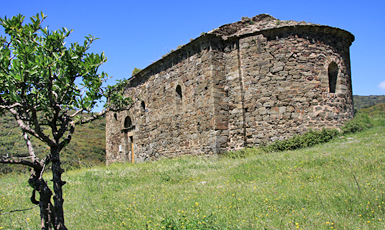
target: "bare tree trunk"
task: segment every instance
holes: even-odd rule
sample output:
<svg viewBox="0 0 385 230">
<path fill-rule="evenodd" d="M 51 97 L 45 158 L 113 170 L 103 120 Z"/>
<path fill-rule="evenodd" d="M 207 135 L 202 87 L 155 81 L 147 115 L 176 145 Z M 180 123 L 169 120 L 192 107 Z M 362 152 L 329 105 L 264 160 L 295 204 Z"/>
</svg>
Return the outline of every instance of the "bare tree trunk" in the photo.
<svg viewBox="0 0 385 230">
<path fill-rule="evenodd" d="M 54 200 L 54 207 L 53 211 L 55 220 L 53 220 L 54 228 L 57 230 L 67 230 L 67 229 L 64 223 L 64 214 L 63 205 L 64 201 L 63 197 L 62 186 L 67 182 L 63 181 L 62 182 L 61 176 L 64 171 L 61 167 L 60 157 L 59 153 L 59 149 L 56 147 L 51 147 L 52 162 L 53 184 L 54 188 L 54 192 L 55 194 L 53 198 Z"/>
<path fill-rule="evenodd" d="M 62 186 L 66 183 L 61 180 L 61 176 L 64 171 L 60 166 L 60 161 L 58 148 L 51 148 L 51 154 L 47 156 L 44 160 L 39 161 L 35 158 L 35 162 L 28 161 L 21 159 L 16 159 L 16 160 L 5 158 L 7 157 L 0 158 L 0 163 L 11 164 L 19 164 L 28 166 L 32 168 L 30 177 L 28 181 L 29 185 L 33 188 L 31 199 L 31 202 L 34 204 L 39 205 L 40 209 L 41 229 L 44 230 L 49 230 L 53 229 L 58 230 L 67 230 L 67 229 L 64 223 L 63 198 Z M 50 200 L 53 194 L 52 191 L 42 176 L 44 172 L 46 165 L 50 162 L 52 162 L 52 166 L 54 190 L 54 206 Z M 39 201 L 36 200 L 36 190 L 40 196 Z"/>
<path fill-rule="evenodd" d="M 51 214 L 52 205 L 51 200 L 52 192 L 49 188 L 45 182 L 40 182 L 40 192 L 39 190 L 40 196 L 40 200 L 39 204 L 40 208 L 41 224 L 42 230 L 44 229 L 45 230 L 52 229 L 52 221 Z"/>
<path fill-rule="evenodd" d="M 52 205 L 51 200 L 52 192 L 45 181 L 44 180 L 41 176 L 43 168 L 39 162 L 36 161 L 34 162 L 36 166 L 32 171 L 31 176 L 28 182 L 33 189 L 32 195 L 31 198 L 31 202 L 40 206 L 41 229 L 47 230 L 52 229 L 53 224 L 52 223 Z M 39 201 L 36 201 L 35 195 L 35 191 L 39 193 L 40 197 Z"/>
</svg>

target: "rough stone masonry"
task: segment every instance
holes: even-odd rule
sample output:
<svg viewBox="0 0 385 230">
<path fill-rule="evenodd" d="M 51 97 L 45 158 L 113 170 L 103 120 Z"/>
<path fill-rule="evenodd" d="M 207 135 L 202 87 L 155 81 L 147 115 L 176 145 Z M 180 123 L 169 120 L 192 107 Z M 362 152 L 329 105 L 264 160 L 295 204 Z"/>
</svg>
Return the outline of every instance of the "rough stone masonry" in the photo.
<svg viewBox="0 0 385 230">
<path fill-rule="evenodd" d="M 164 156 L 169 157 L 185 154 L 219 154 L 224 152 L 258 145 L 263 142 L 268 142 L 284 139 L 311 129 L 339 127 L 354 116 L 349 48 L 355 37 L 343 29 L 303 22 L 281 21 L 269 15 L 262 14 L 251 18 L 244 18 L 240 21 L 222 26 L 202 35 L 150 65 L 132 77 L 127 85 L 125 94 L 133 98 L 135 103 L 131 110 L 107 114 L 106 136 L 107 140 L 106 145 L 107 163 L 131 161 L 142 161 Z"/>
</svg>

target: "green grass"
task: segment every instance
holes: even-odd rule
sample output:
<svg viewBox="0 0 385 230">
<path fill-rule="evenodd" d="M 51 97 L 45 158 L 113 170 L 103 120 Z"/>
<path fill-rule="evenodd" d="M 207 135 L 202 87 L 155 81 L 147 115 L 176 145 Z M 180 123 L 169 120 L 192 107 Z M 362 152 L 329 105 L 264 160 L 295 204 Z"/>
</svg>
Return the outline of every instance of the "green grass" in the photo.
<svg viewBox="0 0 385 230">
<path fill-rule="evenodd" d="M 355 134 L 349 134 L 334 138 L 330 142 L 299 150 L 265 153 L 259 149 L 247 149 L 239 153 L 229 154 L 225 157 L 214 157 L 210 158 L 186 156 L 133 165 L 129 164 L 115 164 L 108 167 L 99 167 L 78 169 L 66 172 L 63 176 L 68 183 L 64 186 L 65 210 L 66 224 L 69 229 L 306 229 L 385 229 L 385 123 L 383 119 L 372 119 L 373 127 Z M 0 229 L 39 229 L 39 208 L 21 212 L 6 213 L 12 210 L 27 208 L 32 206 L 29 200 L 31 189 L 27 186 L 28 175 L 17 175 L 12 174 L 0 176 Z"/>
</svg>

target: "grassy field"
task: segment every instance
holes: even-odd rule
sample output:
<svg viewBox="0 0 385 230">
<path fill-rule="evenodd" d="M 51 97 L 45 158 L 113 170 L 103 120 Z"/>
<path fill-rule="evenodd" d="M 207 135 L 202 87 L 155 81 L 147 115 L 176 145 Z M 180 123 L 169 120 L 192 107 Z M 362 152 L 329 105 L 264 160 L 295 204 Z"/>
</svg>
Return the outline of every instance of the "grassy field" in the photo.
<svg viewBox="0 0 385 230">
<path fill-rule="evenodd" d="M 208 158 L 187 156 L 175 159 L 167 159 L 139 164 L 117 164 L 106 167 L 83 168 L 66 172 L 63 176 L 68 183 L 64 188 L 66 225 L 70 229 L 300 229 L 385 229 L 385 127 L 383 122 L 365 131 L 355 134 L 338 137 L 327 143 L 299 150 L 270 153 L 263 153 L 250 149 L 250 156 L 236 159 L 214 157 Z M 31 190 L 27 184 L 28 175 L 5 175 L 0 178 L 0 229 L 39 229 L 39 209 L 35 208 L 26 211 L 8 213 L 13 210 L 33 207 L 29 200 Z"/>
</svg>

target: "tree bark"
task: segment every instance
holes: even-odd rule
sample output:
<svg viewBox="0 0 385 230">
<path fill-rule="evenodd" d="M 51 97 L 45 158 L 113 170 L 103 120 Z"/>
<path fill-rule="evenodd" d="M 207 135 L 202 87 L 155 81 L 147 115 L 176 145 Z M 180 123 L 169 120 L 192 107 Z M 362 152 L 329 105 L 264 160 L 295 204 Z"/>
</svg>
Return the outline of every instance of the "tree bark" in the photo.
<svg viewBox="0 0 385 230">
<path fill-rule="evenodd" d="M 54 198 L 53 196 L 54 204 L 53 212 L 54 214 L 54 218 L 53 222 L 55 230 L 67 230 L 64 220 L 64 212 L 63 203 L 64 203 L 62 187 L 66 182 L 61 180 L 61 176 L 64 171 L 61 167 L 59 147 L 55 146 L 57 147 L 51 147 L 52 163 L 53 182 L 54 190 Z"/>
<path fill-rule="evenodd" d="M 42 171 L 45 168 L 38 162 L 36 161 L 34 162 L 36 166 L 32 170 L 30 179 L 28 181 L 29 185 L 33 188 L 33 190 L 31 198 L 31 202 L 35 204 L 38 204 L 40 208 L 41 228 L 43 230 L 47 230 L 52 229 L 53 224 L 52 223 L 52 205 L 51 201 L 52 193 L 51 189 L 48 186 L 45 180 L 41 177 Z M 39 192 L 40 197 L 39 201 L 40 202 L 36 201 L 35 195 L 35 191 Z"/>
<path fill-rule="evenodd" d="M 33 188 L 31 199 L 32 204 L 39 205 L 40 209 L 41 230 L 49 230 L 53 229 L 58 230 L 67 230 L 64 221 L 64 210 L 63 205 L 64 201 L 63 196 L 62 187 L 66 182 L 61 180 L 61 176 L 64 171 L 60 166 L 59 147 L 51 147 L 51 154 L 39 162 L 35 157 L 35 162 L 20 159 L 12 160 L 6 158 L 0 159 L 0 163 L 11 164 L 19 164 L 28 166 L 32 168 L 30 177 L 28 181 L 29 185 Z M 50 162 L 52 162 L 52 167 L 54 191 L 54 197 L 53 195 L 54 205 L 51 203 L 52 191 L 44 179 L 43 179 L 42 175 L 46 166 Z M 36 190 L 40 196 L 39 201 L 36 200 Z"/>
</svg>

